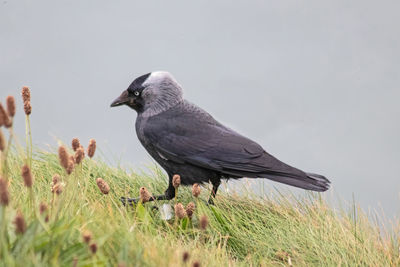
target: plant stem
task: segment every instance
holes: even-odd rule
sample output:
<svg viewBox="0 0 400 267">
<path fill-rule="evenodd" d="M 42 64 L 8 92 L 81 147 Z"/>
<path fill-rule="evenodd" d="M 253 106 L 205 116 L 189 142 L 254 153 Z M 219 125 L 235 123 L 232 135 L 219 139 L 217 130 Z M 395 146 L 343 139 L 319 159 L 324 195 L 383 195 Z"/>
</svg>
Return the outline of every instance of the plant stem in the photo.
<svg viewBox="0 0 400 267">
<path fill-rule="evenodd" d="M 0 231 L 0 244 L 1 248 L 0 255 L 0 260 L 1 258 L 3 259 L 6 257 L 7 251 L 5 239 L 5 233 L 6 219 L 5 215 L 6 207 L 4 206 L 0 206 L 1 210 L 1 214 Z"/>
<path fill-rule="evenodd" d="M 30 122 L 30 118 L 28 114 L 27 116 L 28 131 L 29 141 L 29 167 L 33 166 L 32 165 L 33 148 L 32 140 L 31 127 Z"/>
<path fill-rule="evenodd" d="M 0 158 L 0 162 L 2 174 L 4 175 L 7 180 L 8 176 L 8 169 L 7 158 L 9 151 L 11 147 L 13 136 L 13 128 L 12 125 L 9 129 L 9 137 L 6 148 L 5 149 Z"/>
</svg>

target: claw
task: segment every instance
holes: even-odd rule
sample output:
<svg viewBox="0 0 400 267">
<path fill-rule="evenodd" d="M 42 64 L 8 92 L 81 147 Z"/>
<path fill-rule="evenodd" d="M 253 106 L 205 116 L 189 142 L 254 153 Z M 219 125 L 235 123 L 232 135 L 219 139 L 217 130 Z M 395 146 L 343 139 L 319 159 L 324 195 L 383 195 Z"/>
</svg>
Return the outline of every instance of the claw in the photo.
<svg viewBox="0 0 400 267">
<path fill-rule="evenodd" d="M 213 205 L 211 206 L 215 206 L 214 199 L 210 197 L 211 198 L 207 201 L 209 202 L 206 202 L 207 207 L 208 206 Z"/>
<path fill-rule="evenodd" d="M 126 204 L 126 197 L 120 197 L 120 200 L 125 207 Z"/>
<path fill-rule="evenodd" d="M 127 203 L 128 204 L 131 206 L 133 206 L 133 204 L 137 204 L 137 200 L 132 198 L 121 197 L 120 200 L 125 207 Z"/>
</svg>

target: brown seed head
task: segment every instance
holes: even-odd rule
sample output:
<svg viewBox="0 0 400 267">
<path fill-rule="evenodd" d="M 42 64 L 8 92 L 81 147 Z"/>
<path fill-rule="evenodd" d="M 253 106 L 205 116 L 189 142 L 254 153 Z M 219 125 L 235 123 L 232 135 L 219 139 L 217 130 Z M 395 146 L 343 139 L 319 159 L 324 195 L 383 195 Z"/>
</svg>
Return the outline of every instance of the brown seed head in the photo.
<svg viewBox="0 0 400 267">
<path fill-rule="evenodd" d="M 288 257 L 289 259 L 289 255 L 286 251 L 280 250 L 276 252 L 275 255 L 279 260 L 283 261 L 287 261 Z"/>
<path fill-rule="evenodd" d="M 49 221 L 49 215 L 47 213 L 48 207 L 46 203 L 44 202 L 42 202 L 39 207 L 39 210 L 41 215 L 45 215 L 44 221 L 47 222 Z"/>
<path fill-rule="evenodd" d="M 148 202 L 152 196 L 151 195 L 147 189 L 148 188 L 142 187 L 140 189 L 140 198 L 142 202 L 143 203 Z"/>
<path fill-rule="evenodd" d="M 61 183 L 57 183 L 53 185 L 52 188 L 51 192 L 56 194 L 59 195 L 62 193 L 63 189 L 63 187 Z"/>
<path fill-rule="evenodd" d="M 88 156 L 91 158 L 94 156 L 96 149 L 96 143 L 95 139 L 90 139 L 89 144 L 87 151 Z"/>
<path fill-rule="evenodd" d="M 24 103 L 24 111 L 26 115 L 30 115 L 32 110 L 32 108 L 30 102 L 31 101 L 27 101 L 25 102 Z"/>
<path fill-rule="evenodd" d="M 58 150 L 58 152 L 60 164 L 65 170 L 67 169 L 69 164 L 69 160 L 70 158 L 68 153 L 65 147 L 66 146 L 60 146 Z"/>
<path fill-rule="evenodd" d="M 106 181 L 105 181 L 101 178 L 97 178 L 96 181 L 97 185 L 102 193 L 104 194 L 108 194 L 110 190 L 110 188 Z"/>
<path fill-rule="evenodd" d="M 16 108 L 15 99 L 13 96 L 8 96 L 6 99 L 8 115 L 11 117 L 15 117 L 14 116 L 16 112 Z"/>
<path fill-rule="evenodd" d="M 200 262 L 196 261 L 191 265 L 194 267 L 200 267 Z"/>
<path fill-rule="evenodd" d="M 46 203 L 45 202 L 41 202 L 43 203 L 40 203 L 39 208 L 40 214 L 42 214 L 46 212 L 47 212 L 47 210 L 48 208 Z"/>
<path fill-rule="evenodd" d="M 4 206 L 7 206 L 9 203 L 9 198 L 8 185 L 7 180 L 3 179 L 5 178 L 0 177 L 0 204 Z"/>
<path fill-rule="evenodd" d="M 203 215 L 200 219 L 200 228 L 201 230 L 205 230 L 207 227 L 209 222 L 208 221 L 208 217 L 205 215 Z"/>
<path fill-rule="evenodd" d="M 97 244 L 96 243 L 92 243 L 91 245 L 90 243 L 90 249 L 93 254 L 95 254 L 97 251 Z"/>
<path fill-rule="evenodd" d="M 183 205 L 181 204 L 183 203 L 177 203 L 175 206 L 175 214 L 177 218 L 181 219 L 185 217 L 186 216 L 186 212 Z"/>
<path fill-rule="evenodd" d="M 13 122 L 12 120 L 8 118 L 8 119 L 5 123 L 5 127 L 8 128 L 10 128 L 12 126 Z"/>
<path fill-rule="evenodd" d="M 120 262 L 119 264 L 118 262 L 118 267 L 126 267 L 126 264 L 124 262 Z"/>
<path fill-rule="evenodd" d="M 22 96 L 23 102 L 25 102 L 30 101 L 31 97 L 30 91 L 29 87 L 25 86 L 23 86 L 22 91 Z"/>
<path fill-rule="evenodd" d="M 199 184 L 195 183 L 194 185 L 193 183 L 192 191 L 192 195 L 197 198 L 200 194 L 201 192 L 201 188 Z"/>
<path fill-rule="evenodd" d="M 181 180 L 180 175 L 176 174 L 173 176 L 172 183 L 174 188 L 178 188 L 180 186 L 181 182 Z"/>
<path fill-rule="evenodd" d="M 72 147 L 74 151 L 78 151 L 76 150 L 81 146 L 80 143 L 80 142 L 78 138 L 73 138 L 72 141 Z"/>
<path fill-rule="evenodd" d="M 16 226 L 15 232 L 18 234 L 23 234 L 26 230 L 26 223 L 22 213 L 19 211 L 18 211 L 16 216 L 14 220 L 15 228 Z"/>
<path fill-rule="evenodd" d="M 4 151 L 6 146 L 6 141 L 2 131 L 1 130 L 0 128 L 0 151 Z"/>
<path fill-rule="evenodd" d="M 75 161 L 76 164 L 80 164 L 83 161 L 85 153 L 84 154 L 84 150 L 82 146 L 81 146 L 76 150 L 75 155 L 74 157 Z"/>
<path fill-rule="evenodd" d="M 58 174 L 54 174 L 52 178 L 52 185 L 54 185 L 60 182 L 61 180 L 60 176 Z"/>
<path fill-rule="evenodd" d="M 74 163 L 73 161 L 69 161 L 68 168 L 67 166 L 66 173 L 69 175 L 73 172 L 74 168 Z"/>
<path fill-rule="evenodd" d="M 195 208 L 195 204 L 192 202 L 191 202 L 187 204 L 186 209 L 187 216 L 190 218 L 192 218 Z"/>
<path fill-rule="evenodd" d="M 185 251 L 182 256 L 182 259 L 185 264 L 189 259 L 190 255 L 189 252 Z"/>
<path fill-rule="evenodd" d="M 31 188 L 33 183 L 33 177 L 30 168 L 25 163 L 21 169 L 21 176 L 22 176 L 26 187 Z"/>
<path fill-rule="evenodd" d="M 9 117 L 2 104 L 0 102 L 0 126 L 4 125 L 7 129 L 8 128 L 12 126 L 12 121 Z"/>
<path fill-rule="evenodd" d="M 70 175 L 73 171 L 75 166 L 74 157 L 75 156 L 70 155 L 69 158 L 68 166 L 66 170 L 67 174 Z"/>
<path fill-rule="evenodd" d="M 82 237 L 84 242 L 88 244 L 90 243 L 92 236 L 91 232 L 90 231 L 86 231 L 82 233 Z"/>
</svg>

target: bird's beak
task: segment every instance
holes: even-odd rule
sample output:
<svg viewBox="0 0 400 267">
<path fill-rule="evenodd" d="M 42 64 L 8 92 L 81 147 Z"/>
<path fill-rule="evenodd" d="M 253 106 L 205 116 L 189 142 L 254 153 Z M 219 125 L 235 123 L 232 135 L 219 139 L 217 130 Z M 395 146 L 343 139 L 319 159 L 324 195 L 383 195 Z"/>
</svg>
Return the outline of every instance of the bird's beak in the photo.
<svg viewBox="0 0 400 267">
<path fill-rule="evenodd" d="M 119 97 L 112 102 L 110 106 L 113 107 L 120 106 L 125 104 L 130 101 L 129 96 L 129 94 L 127 90 L 125 90 Z"/>
</svg>

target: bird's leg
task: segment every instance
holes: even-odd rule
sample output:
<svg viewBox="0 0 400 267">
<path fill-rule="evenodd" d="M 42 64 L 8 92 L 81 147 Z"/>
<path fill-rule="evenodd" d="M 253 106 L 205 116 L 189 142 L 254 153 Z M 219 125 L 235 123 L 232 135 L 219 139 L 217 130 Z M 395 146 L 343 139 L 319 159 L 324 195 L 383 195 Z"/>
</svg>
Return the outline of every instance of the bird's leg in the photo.
<svg viewBox="0 0 400 267">
<path fill-rule="evenodd" d="M 166 200 L 170 200 L 174 198 L 175 196 L 175 191 L 174 187 L 170 184 L 165 193 L 161 195 L 153 196 L 149 199 L 149 203 L 151 201 Z M 136 204 L 140 201 L 140 198 L 131 198 L 121 197 L 120 199 L 122 203 L 125 206 L 127 204 L 131 205 Z"/>
<path fill-rule="evenodd" d="M 221 184 L 221 181 L 219 180 L 215 181 L 211 181 L 211 182 L 213 186 L 212 190 L 211 195 L 208 201 L 208 204 L 213 205 L 214 205 L 214 199 L 217 193 L 219 185 Z"/>
</svg>

